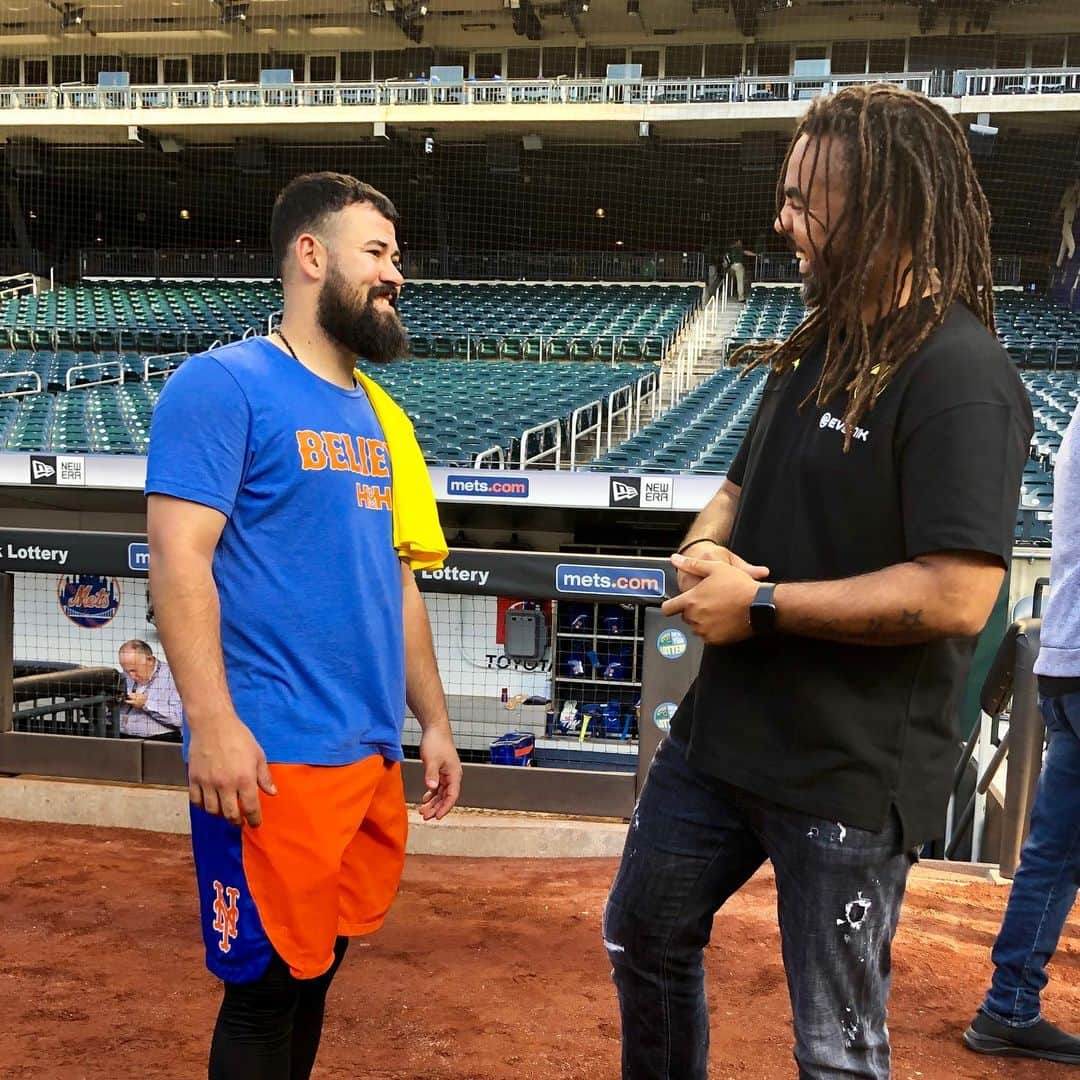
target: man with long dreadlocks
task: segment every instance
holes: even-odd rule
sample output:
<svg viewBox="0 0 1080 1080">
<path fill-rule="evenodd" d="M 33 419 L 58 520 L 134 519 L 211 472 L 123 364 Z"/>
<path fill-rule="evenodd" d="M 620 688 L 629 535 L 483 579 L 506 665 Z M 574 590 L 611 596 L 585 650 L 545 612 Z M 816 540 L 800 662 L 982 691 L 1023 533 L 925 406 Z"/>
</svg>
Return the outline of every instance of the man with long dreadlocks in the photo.
<svg viewBox="0 0 1080 1080">
<path fill-rule="evenodd" d="M 604 915 L 604 938 L 621 1004 L 624 1077 L 705 1080 L 709 1027 L 702 962 L 716 912 L 767 859 L 773 863 L 800 1078 L 885 1080 L 891 1074 L 886 1012 L 890 983 L 890 950 L 909 870 L 922 843 L 939 834 L 958 744 L 953 718 L 978 634 L 994 605 L 1010 557 L 1019 485 L 1034 423 L 1022 383 L 994 335 L 988 208 L 959 125 L 929 99 L 892 86 L 875 84 L 816 99 L 795 132 L 778 187 L 777 231 L 796 251 L 810 314 L 787 341 L 732 359 L 770 370 L 759 412 L 718 494 L 695 521 L 675 561 L 683 591 L 664 605 L 706 642 L 701 668 L 651 766 Z"/>
</svg>

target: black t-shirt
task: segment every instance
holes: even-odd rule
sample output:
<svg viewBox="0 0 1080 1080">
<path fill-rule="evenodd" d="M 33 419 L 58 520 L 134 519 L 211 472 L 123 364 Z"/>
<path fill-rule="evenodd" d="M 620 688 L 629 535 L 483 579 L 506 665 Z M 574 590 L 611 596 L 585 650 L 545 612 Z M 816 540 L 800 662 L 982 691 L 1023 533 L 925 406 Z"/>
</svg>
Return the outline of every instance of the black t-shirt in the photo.
<svg viewBox="0 0 1080 1080">
<path fill-rule="evenodd" d="M 850 578 L 937 551 L 968 550 L 990 553 L 1009 565 L 1020 485 L 1033 429 L 1032 411 L 1022 383 L 1005 350 L 965 306 L 956 304 L 924 346 L 904 363 L 857 428 L 849 452 L 844 454 L 843 398 L 823 408 L 807 398 L 821 373 L 823 346 L 802 358 L 797 367 L 769 378 L 754 422 L 728 474 L 742 489 L 729 547 L 752 563 L 768 565 L 775 583 Z M 879 647 L 841 644 L 788 634 L 706 649 L 698 677 L 678 709 L 671 730 L 686 743 L 696 768 L 796 810 L 866 829 L 881 830 L 895 805 L 909 846 L 938 836 L 959 745 L 955 717 L 974 648 L 974 639 L 952 639 L 907 646 Z"/>
</svg>

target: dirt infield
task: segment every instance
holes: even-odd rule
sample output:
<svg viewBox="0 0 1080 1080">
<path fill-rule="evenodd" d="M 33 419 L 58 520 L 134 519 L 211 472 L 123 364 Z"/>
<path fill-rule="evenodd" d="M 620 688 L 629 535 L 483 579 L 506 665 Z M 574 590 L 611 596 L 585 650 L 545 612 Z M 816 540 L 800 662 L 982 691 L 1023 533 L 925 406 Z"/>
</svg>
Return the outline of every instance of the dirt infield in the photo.
<svg viewBox="0 0 1080 1080">
<path fill-rule="evenodd" d="M 356 941 L 332 991 L 322 1054 L 314 1075 L 321 1080 L 510 1080 L 592 1080 L 617 1076 L 619 1025 L 598 929 L 613 862 L 412 858 L 407 865 L 401 896 L 384 930 L 366 941 Z M 138 832 L 0 821 L 0 1076 L 5 1080 L 142 1080 L 203 1077 L 207 1039 L 218 1002 L 218 987 L 202 966 L 187 838 Z M 1007 892 L 986 884 L 943 884 L 918 876 L 912 883 L 895 950 L 896 982 L 891 1011 L 896 1079 L 1063 1078 L 1070 1069 L 1046 1064 L 988 1061 L 964 1051 L 958 1037 L 979 1000 L 988 971 L 988 955 Z M 720 915 L 707 962 L 713 1029 L 712 1077 L 765 1080 L 796 1075 L 790 1055 L 790 1016 L 775 927 L 773 883 L 766 873 L 755 879 Z M 1075 1029 L 1080 1028 L 1080 921 L 1074 917 L 1063 940 L 1045 1002 L 1048 1015 Z"/>
</svg>

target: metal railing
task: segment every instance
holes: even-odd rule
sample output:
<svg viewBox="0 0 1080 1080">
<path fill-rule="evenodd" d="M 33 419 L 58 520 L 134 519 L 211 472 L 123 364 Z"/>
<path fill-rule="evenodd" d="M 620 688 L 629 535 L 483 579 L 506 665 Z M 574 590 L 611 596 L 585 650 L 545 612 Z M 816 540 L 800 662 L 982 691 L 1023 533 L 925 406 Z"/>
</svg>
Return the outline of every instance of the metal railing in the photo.
<svg viewBox="0 0 1080 1080">
<path fill-rule="evenodd" d="M 1039 651 L 1041 596 L 1049 581 L 1043 577 L 1036 582 L 1032 617 L 1015 621 L 1008 629 L 984 682 L 980 696 L 980 717 L 965 744 L 953 775 L 953 789 L 946 815 L 945 858 L 958 857 L 970 828 L 970 860 L 983 861 L 988 797 L 1003 763 L 1008 762 L 1002 801 L 1000 844 L 996 859 L 1002 876 L 1010 878 L 1016 873 L 1043 758 L 1044 726 L 1038 705 L 1037 681 L 1033 669 Z M 960 797 L 974 771 L 974 787 L 961 805 Z"/>
<path fill-rule="evenodd" d="M 603 404 L 601 399 L 596 399 L 580 406 L 571 413 L 569 467 L 572 472 L 577 467 L 578 447 L 588 436 L 594 435 L 595 445 L 593 457 L 599 456 L 601 447 Z"/>
<path fill-rule="evenodd" d="M 18 273 L 0 278 L 0 300 L 7 300 L 28 293 L 38 295 L 37 278 L 32 273 Z"/>
<path fill-rule="evenodd" d="M 638 434 L 642 427 L 644 411 L 647 401 L 650 408 L 649 423 L 656 419 L 661 404 L 660 399 L 660 383 L 659 372 L 655 370 L 640 377 L 636 384 L 635 395 L 636 399 L 634 421 L 633 434 Z"/>
<path fill-rule="evenodd" d="M 628 432 L 633 425 L 636 399 L 635 394 L 635 386 L 628 385 L 616 389 L 609 394 L 607 399 L 606 450 L 610 451 L 615 444 L 613 440 L 613 428 L 616 420 L 622 417 L 626 417 L 626 425 Z"/>
<path fill-rule="evenodd" d="M 955 76 L 954 93 L 959 96 L 1030 95 L 1080 93 L 1080 68 L 1040 68 L 1036 69 L 986 69 L 958 71 Z"/>
<path fill-rule="evenodd" d="M 681 330 L 669 348 L 665 349 L 663 365 L 669 372 L 669 408 L 681 400 L 694 384 L 697 362 L 715 332 L 720 311 L 726 308 L 729 282 L 726 274 L 716 292 L 702 305 L 689 312 Z"/>
<path fill-rule="evenodd" d="M 519 468 L 523 470 L 530 466 L 547 465 L 556 469 L 561 469 L 562 453 L 562 419 L 553 419 L 523 430 L 520 440 Z M 530 439 L 534 440 L 537 446 L 530 455 Z"/>
<path fill-rule="evenodd" d="M 0 110 L 127 111 L 151 113 L 167 109 L 231 111 L 258 108 L 291 109 L 361 109 L 399 106 L 582 105 L 611 105 L 646 106 L 797 102 L 850 85 L 887 81 L 931 96 L 1041 95 L 1080 92 L 1080 68 L 1052 69 L 988 69 L 928 72 L 877 72 L 807 78 L 791 75 L 745 75 L 717 78 L 647 78 L 625 81 L 580 77 L 513 80 L 499 79 L 469 80 L 456 87 L 425 79 L 274 85 L 219 83 L 140 86 L 123 88 L 74 85 L 39 87 L 0 86 Z"/>
<path fill-rule="evenodd" d="M 752 276 L 755 281 L 774 283 L 784 283 L 799 284 L 798 261 L 791 253 L 759 253 L 752 267 Z M 1021 255 L 1005 255 L 994 257 L 992 271 L 994 285 L 1011 286 L 1019 285 L 1022 281 L 1023 263 Z"/>
<path fill-rule="evenodd" d="M 270 279 L 278 276 L 270 250 L 236 249 L 228 250 L 189 250 L 126 249 L 112 250 L 82 249 L 79 253 L 79 273 L 83 277 L 130 278 L 231 278 Z"/>
<path fill-rule="evenodd" d="M 675 250 L 630 251 L 530 251 L 512 250 L 456 252 L 417 249 L 405 249 L 402 267 L 407 278 L 424 280 L 594 281 L 687 283 L 704 281 L 705 266 L 703 252 Z M 274 279 L 278 275 L 270 251 L 247 249 L 201 250 L 165 250 L 143 249 L 111 250 L 84 249 L 79 252 L 79 269 L 82 277 L 129 278 L 219 278 Z"/>
<path fill-rule="evenodd" d="M 699 78 L 644 78 L 627 82 L 585 77 L 469 80 L 456 87 L 425 79 L 274 85 L 221 83 L 140 86 L 123 88 L 71 85 L 55 87 L 0 87 L 0 109 L 47 109 L 73 111 L 104 110 L 153 111 L 165 109 L 244 110 L 255 108 L 295 109 L 326 108 L 381 108 L 397 106 L 584 105 L 658 106 L 800 101 L 845 85 L 887 81 L 932 95 L 952 92 L 945 75 L 928 72 L 886 72 L 814 78 L 790 76 L 746 76 Z"/>
<path fill-rule="evenodd" d="M 56 664 L 57 669 L 21 676 L 14 679 L 12 693 L 14 703 L 11 730 L 18 732 L 57 735 L 75 735 L 109 737 L 119 735 L 118 708 L 121 698 L 122 678 L 114 669 L 74 667 L 68 664 Z"/>
<path fill-rule="evenodd" d="M 473 468 L 480 469 L 485 468 L 506 469 L 506 450 L 500 445 L 495 445 L 477 454 L 474 459 Z"/>
<path fill-rule="evenodd" d="M 144 358 L 143 369 L 143 381 L 148 382 L 154 378 L 166 378 L 180 366 L 191 355 L 186 352 L 172 352 L 166 353 L 149 355 Z M 164 366 L 157 362 L 165 361 Z"/>
<path fill-rule="evenodd" d="M 533 251 L 511 250 L 442 251 L 409 248 L 403 254 L 403 268 L 407 277 L 438 280 L 587 281 L 627 281 L 694 282 L 704 280 L 704 257 L 700 251 L 666 250 L 634 251 Z"/>
<path fill-rule="evenodd" d="M 74 387 L 85 388 L 110 384 L 122 385 L 125 380 L 125 368 L 122 359 L 117 359 L 73 366 L 67 370 L 65 377 L 65 390 L 70 390 Z M 92 372 L 98 373 L 99 377 L 95 379 L 75 380 L 74 375 Z M 117 373 L 114 378 L 105 373 L 112 369 L 116 369 Z"/>
<path fill-rule="evenodd" d="M 0 379 L 6 379 L 28 377 L 34 380 L 34 385 L 27 388 L 18 388 L 12 390 L 0 392 L 0 399 L 13 398 L 41 393 L 43 388 L 42 380 L 39 372 L 28 370 L 0 373 Z"/>
</svg>

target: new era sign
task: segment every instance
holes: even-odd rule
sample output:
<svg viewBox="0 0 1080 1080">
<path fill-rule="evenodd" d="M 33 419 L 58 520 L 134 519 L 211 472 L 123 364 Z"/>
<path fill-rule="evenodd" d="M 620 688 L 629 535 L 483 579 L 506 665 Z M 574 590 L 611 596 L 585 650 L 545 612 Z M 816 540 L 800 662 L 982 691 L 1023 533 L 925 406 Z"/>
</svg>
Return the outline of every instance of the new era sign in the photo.
<svg viewBox="0 0 1080 1080">
<path fill-rule="evenodd" d="M 648 509 L 667 509 L 673 507 L 675 478 L 668 476 L 648 476 L 641 479 L 640 507 Z"/>
<path fill-rule="evenodd" d="M 76 456 L 30 455 L 30 484 L 35 485 L 64 486 L 85 486 L 85 462 L 82 457 Z"/>
<path fill-rule="evenodd" d="M 40 456 L 30 455 L 30 484 L 35 485 L 56 485 L 57 481 L 56 456 Z"/>
<path fill-rule="evenodd" d="M 611 477 L 609 491 L 609 507 L 640 507 L 641 477 Z"/>
<path fill-rule="evenodd" d="M 609 493 L 609 508 L 619 508 L 670 509 L 674 504 L 674 478 L 669 476 L 618 476 L 610 478 Z"/>
</svg>

